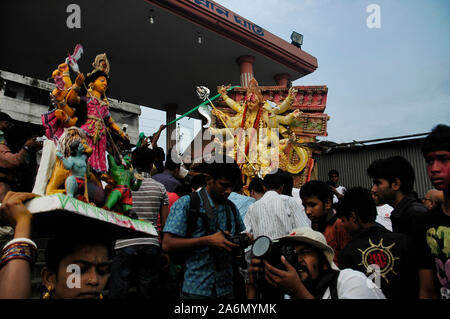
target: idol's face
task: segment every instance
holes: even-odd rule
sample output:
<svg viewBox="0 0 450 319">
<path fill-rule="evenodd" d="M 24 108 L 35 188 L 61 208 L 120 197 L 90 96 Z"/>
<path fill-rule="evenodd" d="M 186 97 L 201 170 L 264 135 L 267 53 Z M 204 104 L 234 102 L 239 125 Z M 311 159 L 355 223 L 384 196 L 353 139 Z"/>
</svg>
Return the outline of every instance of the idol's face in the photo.
<svg viewBox="0 0 450 319">
<path fill-rule="evenodd" d="M 97 91 L 102 94 L 104 94 L 106 91 L 108 83 L 106 77 L 104 76 L 100 76 L 94 81 L 93 90 Z"/>
<path fill-rule="evenodd" d="M 251 110 L 256 110 L 259 104 L 259 100 L 257 96 L 253 93 L 248 93 L 246 96 L 245 100 L 248 106 Z"/>
</svg>

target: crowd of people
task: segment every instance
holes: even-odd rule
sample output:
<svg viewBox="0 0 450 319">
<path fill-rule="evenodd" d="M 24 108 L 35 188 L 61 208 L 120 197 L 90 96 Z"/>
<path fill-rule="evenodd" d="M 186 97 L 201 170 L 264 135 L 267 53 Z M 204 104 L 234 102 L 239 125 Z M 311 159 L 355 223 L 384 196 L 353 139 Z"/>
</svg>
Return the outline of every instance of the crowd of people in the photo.
<svg viewBox="0 0 450 319">
<path fill-rule="evenodd" d="M 44 299 L 79 298 L 142 299 L 262 299 L 446 299 L 450 298 L 449 250 L 450 234 L 450 127 L 440 124 L 423 141 L 422 150 L 429 179 L 434 187 L 422 201 L 413 196 L 415 176 L 413 167 L 405 158 L 398 156 L 374 160 L 362 174 L 367 174 L 374 183 L 370 189 L 359 186 L 347 188 L 339 184 L 339 171 L 329 171 L 329 181 L 312 180 L 295 189 L 291 175 L 280 169 L 261 178 L 255 177 L 244 191 L 239 164 L 224 155 L 221 161 L 186 166 L 157 147 L 155 140 L 134 149 L 131 156 L 133 167 L 145 177 L 139 190 L 132 192 L 134 212 L 139 219 L 150 222 L 157 227 L 158 237 L 103 239 L 97 230 L 84 226 L 83 232 L 60 232 L 48 242 L 45 255 L 46 264 L 41 273 Z M 29 298 L 31 294 L 31 270 L 36 259 L 37 247 L 31 238 L 32 216 L 22 203 L 37 195 L 15 191 L 6 178 L 1 180 L 0 187 L 3 196 L 0 211 L 1 226 L 11 226 L 14 236 L 3 247 L 0 264 L 0 298 Z M 25 160 L 25 154 L 39 148 L 34 141 L 27 141 L 22 152 L 12 154 L 3 138 L 0 160 L 1 171 L 8 169 L 12 163 Z M 69 288 L 67 266 L 78 264 L 82 270 L 78 286 Z M 0 117 L 0 130 L 7 129 L 8 118 Z"/>
</svg>

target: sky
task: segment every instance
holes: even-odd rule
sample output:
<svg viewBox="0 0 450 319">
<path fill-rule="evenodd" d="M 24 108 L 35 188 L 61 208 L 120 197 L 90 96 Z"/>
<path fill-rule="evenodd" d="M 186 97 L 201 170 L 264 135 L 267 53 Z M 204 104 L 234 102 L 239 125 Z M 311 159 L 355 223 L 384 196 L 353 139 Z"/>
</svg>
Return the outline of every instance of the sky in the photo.
<svg viewBox="0 0 450 319">
<path fill-rule="evenodd" d="M 304 35 L 302 49 L 318 59 L 318 67 L 315 72 L 293 82 L 293 85 L 326 85 L 328 89 L 327 105 L 325 111 L 330 117 L 327 127 L 328 135 L 317 139 L 341 143 L 393 137 L 429 132 L 438 123 L 450 124 L 450 1 L 445 0 L 278 0 L 216 0 L 219 4 L 242 16 L 289 43 L 292 30 Z M 195 134 L 194 121 L 186 121 L 181 124 L 186 135 Z M 156 120 L 146 109 L 141 121 L 142 128 L 149 127 L 152 121 L 145 122 L 146 116 Z M 367 10 L 370 4 L 376 4 L 380 11 Z M 376 28 L 368 28 L 368 19 L 373 23 L 379 22 Z M 379 20 L 370 19 L 379 11 Z M 157 131 L 158 123 L 152 132 Z M 258 70 L 254 70 L 256 79 Z"/>
</svg>

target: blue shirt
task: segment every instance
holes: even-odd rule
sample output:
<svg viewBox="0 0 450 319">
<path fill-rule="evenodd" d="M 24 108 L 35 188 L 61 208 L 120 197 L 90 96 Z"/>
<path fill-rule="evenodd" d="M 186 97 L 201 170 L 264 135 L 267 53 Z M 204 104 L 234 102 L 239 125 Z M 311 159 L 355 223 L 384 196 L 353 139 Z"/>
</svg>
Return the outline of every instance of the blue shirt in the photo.
<svg viewBox="0 0 450 319">
<path fill-rule="evenodd" d="M 247 196 L 239 194 L 240 193 L 231 192 L 228 198 L 228 199 L 234 203 L 238 210 L 242 219 L 244 219 L 246 212 L 247 214 L 248 207 L 256 201 L 254 198 Z"/>
<path fill-rule="evenodd" d="M 189 251 L 185 261 L 185 270 L 183 288 L 183 292 L 203 296 L 213 296 L 215 287 L 217 297 L 224 296 L 233 293 L 233 287 L 232 254 L 214 247 L 205 246 Z M 182 197 L 173 204 L 165 224 L 164 231 L 178 236 L 185 237 L 187 229 L 187 215 L 190 205 L 190 197 L 187 195 Z M 216 233 L 219 229 L 226 230 L 226 221 L 227 215 L 225 205 L 220 205 L 214 208 L 214 204 L 208 193 L 208 198 L 214 213 L 214 223 L 210 223 L 212 233 Z M 230 233 L 233 235 L 242 231 L 246 228 L 239 214 L 235 223 L 231 207 L 230 209 L 231 222 L 232 228 Z M 199 217 L 195 228 L 191 236 L 193 239 L 207 235 L 203 222 L 203 218 Z M 205 213 L 202 200 L 200 197 L 200 213 Z M 216 259 L 211 255 L 211 251 L 216 252 Z M 219 265 L 221 269 L 217 269 L 216 260 Z"/>
<path fill-rule="evenodd" d="M 175 189 L 181 184 L 169 171 L 165 170 L 164 172 L 151 176 L 154 180 L 164 185 L 166 189 L 167 192 L 175 192 Z"/>
</svg>

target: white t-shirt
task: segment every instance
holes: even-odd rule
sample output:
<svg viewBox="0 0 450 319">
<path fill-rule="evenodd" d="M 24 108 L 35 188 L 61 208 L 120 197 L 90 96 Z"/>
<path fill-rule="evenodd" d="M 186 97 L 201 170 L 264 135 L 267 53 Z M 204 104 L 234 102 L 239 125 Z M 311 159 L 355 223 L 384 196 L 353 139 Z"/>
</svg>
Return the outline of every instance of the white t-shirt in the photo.
<svg viewBox="0 0 450 319">
<path fill-rule="evenodd" d="M 344 194 L 346 190 L 347 189 L 343 186 L 338 186 L 337 188 L 336 186 L 336 190 L 339 194 L 344 195 Z M 333 195 L 333 204 L 335 204 L 339 201 L 337 196 L 334 193 Z"/>
<path fill-rule="evenodd" d="M 338 299 L 386 299 L 381 289 L 376 286 L 366 275 L 361 272 L 351 269 L 344 269 L 340 271 L 337 282 L 337 289 Z M 323 299 L 331 299 L 330 288 L 328 288 L 323 295 Z"/>
<path fill-rule="evenodd" d="M 387 204 L 375 207 L 377 208 L 377 213 L 376 222 L 380 224 L 390 231 L 392 231 L 392 223 L 390 217 L 392 210 L 393 212 L 393 207 Z"/>
<path fill-rule="evenodd" d="M 258 236 L 265 235 L 272 239 L 277 239 L 290 233 L 294 229 L 300 227 L 310 227 L 310 221 L 304 211 L 303 207 L 299 205 L 297 201 L 292 197 L 281 195 L 274 191 L 270 190 L 265 193 L 262 198 L 250 205 L 244 218 L 244 223 L 246 227 L 246 231 L 252 234 L 255 240 Z"/>
<path fill-rule="evenodd" d="M 291 193 L 293 198 L 297 201 L 299 205 L 303 208 L 302 201 L 299 194 L 300 190 L 299 188 L 293 188 Z"/>
</svg>

